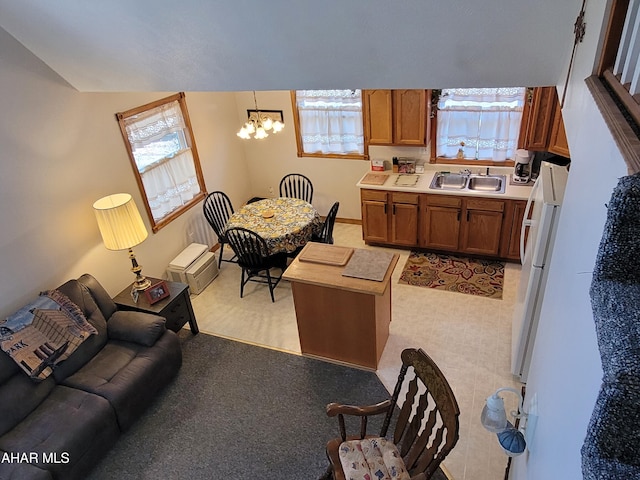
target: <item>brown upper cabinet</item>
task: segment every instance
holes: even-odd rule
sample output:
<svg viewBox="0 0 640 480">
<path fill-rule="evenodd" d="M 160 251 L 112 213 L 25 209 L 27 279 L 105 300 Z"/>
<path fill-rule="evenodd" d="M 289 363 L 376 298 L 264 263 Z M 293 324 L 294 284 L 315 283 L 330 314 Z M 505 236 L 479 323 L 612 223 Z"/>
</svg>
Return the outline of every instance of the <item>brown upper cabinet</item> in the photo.
<svg viewBox="0 0 640 480">
<path fill-rule="evenodd" d="M 523 119 L 520 138 L 519 147 L 532 151 L 546 151 L 567 157 L 570 156 L 559 100 L 555 86 L 549 87 L 537 87 L 533 89 L 528 108 L 528 113 Z"/>
<path fill-rule="evenodd" d="M 558 104 L 556 108 L 552 125 L 549 142 L 548 151 L 568 158 L 570 157 L 569 147 L 563 120 L 561 109 Z"/>
<path fill-rule="evenodd" d="M 363 90 L 363 108 L 366 140 L 369 145 L 387 145 L 426 146 L 429 141 L 428 135 L 430 131 L 430 90 Z"/>
</svg>

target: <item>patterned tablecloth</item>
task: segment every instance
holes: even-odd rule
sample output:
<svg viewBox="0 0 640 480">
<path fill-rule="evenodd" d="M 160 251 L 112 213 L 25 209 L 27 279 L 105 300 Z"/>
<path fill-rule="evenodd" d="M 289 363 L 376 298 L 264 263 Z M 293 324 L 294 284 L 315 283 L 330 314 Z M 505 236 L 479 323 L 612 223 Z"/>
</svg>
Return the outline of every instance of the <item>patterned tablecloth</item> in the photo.
<svg viewBox="0 0 640 480">
<path fill-rule="evenodd" d="M 319 233 L 322 227 L 322 222 L 318 213 L 311 204 L 299 199 L 279 197 L 281 198 L 270 198 L 245 205 L 233 214 L 227 224 L 227 228 L 242 227 L 254 231 L 267 241 L 270 255 L 281 252 L 292 252 L 306 244 L 311 238 L 314 233 Z"/>
</svg>

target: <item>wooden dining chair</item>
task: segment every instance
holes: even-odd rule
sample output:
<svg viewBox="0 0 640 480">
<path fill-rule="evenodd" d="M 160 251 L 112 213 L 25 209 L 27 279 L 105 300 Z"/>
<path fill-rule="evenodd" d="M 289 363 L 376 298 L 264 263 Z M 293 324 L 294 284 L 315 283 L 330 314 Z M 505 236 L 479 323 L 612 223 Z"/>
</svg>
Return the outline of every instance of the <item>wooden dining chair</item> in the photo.
<svg viewBox="0 0 640 480">
<path fill-rule="evenodd" d="M 313 185 L 309 178 L 301 174 L 293 173 L 284 176 L 281 180 L 279 187 L 279 193 L 281 197 L 298 198 L 312 204 L 313 194 Z"/>
<path fill-rule="evenodd" d="M 323 479 L 344 480 L 350 478 L 391 478 L 399 480 L 422 480 L 442 478 L 440 464 L 457 443 L 459 436 L 459 408 L 451 387 L 437 365 L 423 350 L 410 348 L 401 353 L 402 365 L 398 379 L 391 398 L 375 405 L 355 406 L 331 403 L 326 406 L 327 415 L 331 417 L 338 416 L 340 437 L 330 440 L 326 448 L 330 466 Z M 376 435 L 367 435 L 367 423 L 371 416 L 384 415 L 380 433 Z M 358 435 L 347 435 L 345 416 L 360 417 L 360 430 Z M 392 433 L 387 439 L 387 433 L 395 417 L 395 424 L 392 428 Z M 401 392 L 404 397 L 402 404 L 397 407 Z"/>
<path fill-rule="evenodd" d="M 321 231 L 316 235 L 314 234 L 312 237 L 312 241 L 323 243 L 332 244 L 334 243 L 333 238 L 333 231 L 336 218 L 339 206 L 339 202 L 335 202 L 330 209 L 324 221 Z"/>
<path fill-rule="evenodd" d="M 220 245 L 219 260 L 219 268 L 223 259 L 223 254 L 224 246 L 227 242 L 227 238 L 225 232 L 226 226 L 230 217 L 234 212 L 232 204 L 228 196 L 223 191 L 214 191 L 207 196 L 203 204 L 203 212 L 208 222 L 216 234 Z M 237 260 L 234 254 L 231 259 L 224 261 L 233 262 Z"/>
<path fill-rule="evenodd" d="M 258 234 L 250 230 L 239 227 L 234 227 L 226 230 L 227 241 L 237 256 L 237 262 L 241 269 L 241 274 L 240 297 L 243 298 L 244 286 L 250 281 L 261 283 L 268 284 L 272 302 L 275 302 L 274 294 L 274 290 L 281 279 L 287 264 L 287 254 L 281 253 L 270 255 L 266 241 Z M 281 272 L 279 276 L 272 276 L 270 270 L 277 267 Z"/>
</svg>

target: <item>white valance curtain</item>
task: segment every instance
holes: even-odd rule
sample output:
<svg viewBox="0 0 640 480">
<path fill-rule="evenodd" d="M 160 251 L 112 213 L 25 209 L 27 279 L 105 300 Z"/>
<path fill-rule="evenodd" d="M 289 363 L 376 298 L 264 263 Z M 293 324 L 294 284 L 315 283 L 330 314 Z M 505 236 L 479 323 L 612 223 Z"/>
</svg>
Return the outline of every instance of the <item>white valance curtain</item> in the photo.
<svg viewBox="0 0 640 480">
<path fill-rule="evenodd" d="M 190 148 L 186 141 L 185 132 L 186 126 L 178 100 L 160 106 L 123 120 L 152 213 L 154 220 L 160 220 L 172 211 L 185 204 L 199 193 L 200 187 L 197 178 L 194 159 Z"/>
<path fill-rule="evenodd" d="M 513 157 L 517 145 L 526 91 L 524 87 L 505 88 L 443 89 L 438 104 L 438 118 L 436 147 L 437 157 L 457 158 L 459 148 L 463 148 L 464 157 L 501 162 Z"/>
<path fill-rule="evenodd" d="M 300 132 L 304 152 L 309 153 L 338 154 L 364 154 L 364 140 L 361 90 L 298 90 L 295 95 L 299 114 Z"/>
</svg>

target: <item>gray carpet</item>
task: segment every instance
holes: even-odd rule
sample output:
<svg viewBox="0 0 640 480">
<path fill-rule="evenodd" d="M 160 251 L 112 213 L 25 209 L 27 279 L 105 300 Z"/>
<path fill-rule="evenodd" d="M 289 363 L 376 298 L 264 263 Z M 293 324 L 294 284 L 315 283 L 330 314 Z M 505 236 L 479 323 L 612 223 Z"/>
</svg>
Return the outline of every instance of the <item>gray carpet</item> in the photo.
<svg viewBox="0 0 640 480">
<path fill-rule="evenodd" d="M 183 349 L 183 365 L 176 379 L 157 399 L 142 418 L 123 436 L 92 473 L 90 479 L 252 479 L 309 480 L 319 478 L 328 466 L 324 450 L 325 441 L 338 435 L 337 419 L 326 417 L 325 404 L 334 401 L 357 404 L 375 403 L 388 398 L 389 394 L 374 373 L 240 343 L 201 333 L 195 336 L 184 330 L 180 333 Z M 371 422 L 371 432 L 379 431 L 379 426 Z"/>
</svg>

